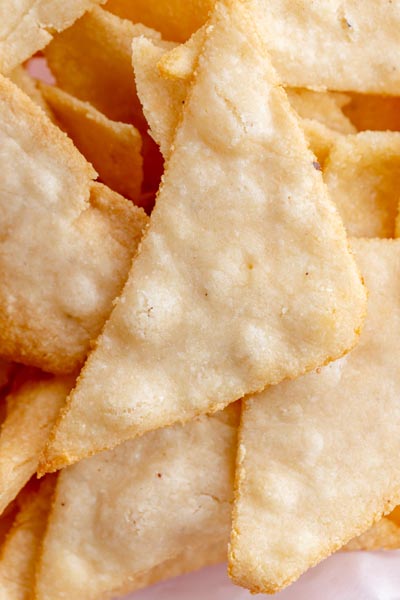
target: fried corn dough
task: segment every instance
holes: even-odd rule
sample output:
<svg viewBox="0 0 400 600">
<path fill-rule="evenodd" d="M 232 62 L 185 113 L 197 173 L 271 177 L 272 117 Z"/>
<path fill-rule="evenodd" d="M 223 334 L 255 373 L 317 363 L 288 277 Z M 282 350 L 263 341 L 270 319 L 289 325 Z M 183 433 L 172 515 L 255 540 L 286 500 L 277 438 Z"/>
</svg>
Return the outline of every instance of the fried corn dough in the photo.
<svg viewBox="0 0 400 600">
<path fill-rule="evenodd" d="M 356 133 L 356 128 L 342 110 L 351 100 L 350 96 L 344 94 L 329 92 L 318 92 L 306 89 L 288 88 L 287 92 L 289 100 L 301 119 L 310 119 L 318 121 L 333 130 L 343 134 Z M 201 49 L 204 43 L 205 35 L 205 26 L 198 31 L 185 43 L 177 46 L 168 51 L 161 54 L 156 67 L 163 78 L 174 81 L 182 81 L 190 82 L 193 76 Z"/>
<path fill-rule="evenodd" d="M 343 549 L 347 551 L 357 551 L 362 550 L 367 551 L 400 549 L 400 508 L 396 507 L 390 514 L 380 520 L 370 529 L 358 537 L 350 541 Z"/>
<path fill-rule="evenodd" d="M 338 138 L 332 147 L 325 165 L 324 178 L 329 190 L 330 196 L 337 206 L 349 235 L 356 237 L 378 237 L 387 238 L 395 236 L 395 223 L 399 204 L 400 156 L 400 132 L 391 132 L 365 132 Z"/>
<path fill-rule="evenodd" d="M 182 110 L 188 94 L 188 82 L 176 80 L 170 81 L 161 77 L 157 69 L 157 65 L 160 59 L 166 52 L 165 47 L 158 42 L 142 36 L 134 39 L 132 46 L 132 59 L 135 75 L 137 92 L 143 107 L 143 111 L 148 123 L 151 135 L 160 148 L 161 152 L 165 159 L 169 157 L 175 133 L 182 115 Z"/>
<path fill-rule="evenodd" d="M 365 292 L 348 246 L 343 226 L 329 198 L 313 156 L 283 91 L 278 85 L 257 25 L 258 14 L 255 3 L 218 4 L 196 79 L 187 102 L 149 228 L 136 258 L 128 281 L 80 377 L 46 450 L 44 469 L 55 469 L 142 433 L 180 421 L 185 422 L 196 415 L 221 409 L 251 390 L 258 391 L 285 378 L 298 376 L 307 370 L 343 354 L 355 344 L 365 310 Z"/>
<path fill-rule="evenodd" d="M 222 558 L 229 534 L 239 405 L 233 404 L 222 412 L 197 418 L 184 426 L 178 425 L 147 434 L 136 440 L 128 441 L 111 451 L 99 454 L 61 471 L 38 570 L 36 594 L 42 600 L 54 600 L 76 597 L 82 600 L 110 597 L 117 592 L 134 590 L 166 577 L 216 562 Z"/>
<path fill-rule="evenodd" d="M 104 8 L 123 18 L 129 19 L 135 23 L 140 22 L 162 33 L 165 39 L 181 42 L 185 40 L 204 23 L 210 10 L 213 6 L 215 0 L 109 0 Z"/>
<path fill-rule="evenodd" d="M 43 450 L 47 438 L 74 382 L 72 377 L 47 377 L 42 374 L 38 373 L 16 389 L 11 391 L 7 397 L 7 416 L 1 427 L 0 434 L 0 515 L 16 496 L 37 470 L 40 456 Z"/>
<path fill-rule="evenodd" d="M 143 34 L 154 39 L 160 39 L 160 34 L 139 24 L 133 24 L 99 8 L 87 14 L 66 31 L 56 37 L 46 50 L 46 58 L 60 88 L 76 97 L 91 104 L 111 120 L 126 123 L 130 123 L 139 129 L 143 140 L 142 151 L 146 175 L 143 192 L 157 190 L 163 167 L 162 159 L 157 147 L 147 134 L 147 126 L 136 91 L 132 68 L 131 47 L 133 38 Z"/>
<path fill-rule="evenodd" d="M 31 600 L 34 583 L 36 561 L 38 559 L 40 546 L 44 533 L 51 502 L 51 498 L 54 491 L 55 476 L 48 476 L 39 484 L 33 483 L 21 493 L 20 503 L 21 507 L 18 512 L 4 544 L 0 552 L 0 598 L 7 600 Z"/>
<path fill-rule="evenodd" d="M 95 339 L 112 309 L 112 301 L 120 292 L 129 271 L 131 261 L 147 219 L 143 211 L 103 185 L 93 182 L 96 173 L 70 141 L 24 93 L 8 80 L 0 78 L 0 118 L 1 142 L 0 167 L 3 174 L 0 201 L 2 217 L 0 224 L 0 270 L 2 274 L 0 289 L 0 355 L 54 373 L 70 373 L 82 363 L 88 351 L 91 340 Z"/>
<path fill-rule="evenodd" d="M 397 50 L 400 19 L 400 6 L 397 0 L 388 2 L 372 0 L 362 3 L 362 11 L 359 3 L 352 0 L 315 0 L 311 3 L 307 0 L 259 0 L 260 17 L 265 19 L 264 40 L 271 54 L 272 62 L 285 86 L 362 92 L 367 93 L 399 95 L 400 91 L 400 58 Z M 188 38 L 207 18 L 208 5 L 201 16 L 200 7 L 196 14 L 196 26 L 179 39 Z M 155 1 L 161 12 L 167 14 L 164 4 Z M 110 0 L 123 4 L 137 4 L 126 0 Z M 173 8 L 169 13 L 172 19 L 177 16 Z M 180 2 L 179 4 L 190 7 L 190 3 Z M 370 44 L 372 35 L 374 43 Z"/>
<path fill-rule="evenodd" d="M 3 0 L 0 4 L 0 72 L 6 74 L 29 58 L 39 50 L 45 47 L 51 40 L 54 34 L 67 28 L 87 11 L 100 4 L 106 0 L 65 0 L 26 0 L 10 3 Z"/>
<path fill-rule="evenodd" d="M 41 90 L 45 100 L 48 104 L 62 129 L 69 135 L 78 149 L 94 167 L 103 183 L 120 194 L 136 201 L 140 195 L 143 176 L 143 164 L 141 152 L 142 144 L 141 136 L 138 130 L 130 124 L 112 121 L 93 107 L 90 103 L 82 101 L 54 86 L 41 85 Z"/>
<path fill-rule="evenodd" d="M 245 401 L 242 416 L 236 476 L 236 500 L 234 505 L 230 557 L 230 572 L 235 582 L 256 592 L 275 592 L 295 580 L 306 570 L 366 530 L 383 515 L 389 513 L 400 501 L 400 467 L 398 459 L 400 448 L 400 378 L 397 359 L 400 333 L 400 240 L 353 240 L 352 246 L 369 292 L 367 320 L 358 346 L 345 357 L 292 382 L 285 382 Z"/>
</svg>

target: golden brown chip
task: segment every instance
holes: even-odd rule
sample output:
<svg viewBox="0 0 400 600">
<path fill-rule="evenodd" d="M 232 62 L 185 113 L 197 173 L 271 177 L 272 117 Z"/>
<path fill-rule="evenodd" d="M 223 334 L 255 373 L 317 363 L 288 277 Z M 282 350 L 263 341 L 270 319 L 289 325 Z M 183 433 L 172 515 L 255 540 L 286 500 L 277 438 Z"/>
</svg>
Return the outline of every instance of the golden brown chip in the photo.
<svg viewBox="0 0 400 600">
<path fill-rule="evenodd" d="M 400 240 L 353 240 L 352 246 L 369 292 L 367 320 L 357 347 L 343 358 L 294 381 L 283 383 L 245 401 L 242 414 L 236 481 L 237 492 L 234 508 L 230 558 L 230 570 L 235 582 L 257 592 L 274 592 L 295 580 L 302 572 L 365 531 L 383 515 L 389 513 L 400 501 L 400 465 L 398 459 L 400 448 L 400 373 L 398 367 L 400 331 Z"/>
<path fill-rule="evenodd" d="M 32 483 L 27 489 L 22 492 L 20 501 L 21 507 L 17 514 L 0 552 L 0 597 L 9 600 L 31 600 L 34 583 L 36 562 L 39 556 L 40 545 L 43 537 L 50 508 L 55 482 L 55 476 L 47 476 L 40 484 Z"/>
<path fill-rule="evenodd" d="M 162 33 L 167 40 L 184 41 L 203 24 L 207 17 L 210 10 L 213 6 L 215 0 L 108 0 L 105 8 L 122 18 L 129 19 L 135 23 L 140 22 Z"/>
<path fill-rule="evenodd" d="M 62 378 L 47 377 L 38 372 L 7 396 L 7 416 L 1 427 L 0 434 L 0 515 L 16 496 L 36 471 L 39 463 L 39 459 L 51 429 L 54 425 L 56 419 L 74 382 L 74 378 L 68 377 Z"/>
<path fill-rule="evenodd" d="M 338 208 L 349 235 L 357 237 L 395 237 L 395 224 L 400 195 L 399 189 L 400 171 L 400 132 L 363 132 L 355 135 L 339 137 L 332 147 L 325 165 L 324 177 L 332 199 Z"/>
<path fill-rule="evenodd" d="M 222 408 L 252 389 L 257 391 L 342 354 L 355 343 L 365 310 L 365 293 L 347 244 L 344 228 L 324 186 L 321 175 L 283 90 L 279 87 L 259 30 L 257 6 L 249 2 L 220 5 L 210 27 L 194 84 L 185 107 L 149 229 L 141 245 L 126 286 L 83 371 L 47 449 L 44 468 L 54 469 L 149 430 Z"/>
<path fill-rule="evenodd" d="M 46 50 L 46 58 L 60 88 L 78 98 L 91 104 L 111 120 L 131 124 L 138 128 L 143 138 L 143 155 L 145 170 L 144 191 L 152 191 L 158 188 L 163 167 L 163 163 L 158 148 L 147 134 L 147 126 L 136 91 L 135 82 L 132 70 L 132 39 L 143 34 L 154 39 L 161 38 L 158 33 L 139 24 L 133 24 L 99 8 L 87 14 L 66 31 L 56 37 Z"/>
<path fill-rule="evenodd" d="M 169 576 L 177 575 L 221 560 L 226 552 L 230 526 L 237 429 L 240 405 L 234 404 L 220 413 L 195 419 L 186 425 L 162 429 L 124 443 L 113 450 L 87 459 L 60 473 L 37 577 L 37 597 L 43 600 L 58 600 L 77 597 L 81 600 L 92 600 L 134 590 Z"/>
<path fill-rule="evenodd" d="M 141 148 L 142 144 L 140 132 L 130 124 L 112 121 L 93 107 L 90 103 L 81 101 L 56 87 L 42 85 L 41 90 L 45 98 L 61 127 L 71 138 L 75 145 L 88 161 L 92 163 L 102 182 L 112 189 L 128 198 L 136 200 L 139 198 L 142 184 L 142 163 Z"/>
<path fill-rule="evenodd" d="M 120 293 L 147 218 L 144 212 L 104 186 L 92 181 L 96 174 L 65 134 L 47 118 L 44 112 L 10 81 L 0 78 L 0 128 L 2 138 L 0 208 L 2 216 L 0 224 L 0 269 L 2 276 L 0 291 L 0 355 L 50 372 L 69 373 L 82 363 L 88 351 L 91 340 L 96 338 L 111 310 L 114 297 Z"/>
<path fill-rule="evenodd" d="M 15 2 L 11 5 L 7 2 L 2 2 L 0 6 L 0 73 L 7 73 L 11 71 L 49 43 L 55 33 L 67 28 L 87 11 L 100 4 L 106 0 L 53 0 L 26 0 L 22 2 Z"/>
</svg>

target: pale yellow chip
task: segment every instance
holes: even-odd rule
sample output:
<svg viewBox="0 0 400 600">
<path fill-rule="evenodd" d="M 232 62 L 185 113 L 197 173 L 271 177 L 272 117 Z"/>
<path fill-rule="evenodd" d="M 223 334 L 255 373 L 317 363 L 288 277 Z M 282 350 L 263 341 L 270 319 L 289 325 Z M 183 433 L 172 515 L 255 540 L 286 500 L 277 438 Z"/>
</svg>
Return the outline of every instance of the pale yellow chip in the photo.
<svg viewBox="0 0 400 600">
<path fill-rule="evenodd" d="M 358 134 L 340 137 L 333 146 L 326 162 L 324 176 L 332 199 L 337 206 L 349 235 L 357 237 L 395 237 L 395 224 L 400 196 L 399 182 L 400 178 L 400 132 L 363 132 Z"/>
<path fill-rule="evenodd" d="M 82 461 L 60 473 L 55 498 L 38 570 L 36 596 L 42 600 L 58 600 L 75 597 L 84 600 L 111 597 L 118 592 L 128 592 L 166 577 L 176 575 L 221 560 L 226 552 L 230 526 L 237 429 L 240 407 L 236 404 L 215 415 L 196 418 L 186 425 L 163 429 L 124 443 L 113 450 Z"/>
<path fill-rule="evenodd" d="M 357 129 L 344 114 L 342 110 L 350 101 L 350 97 L 344 94 L 329 92 L 316 92 L 311 90 L 295 88 L 289 88 L 287 91 L 289 99 L 293 107 L 301 118 L 315 120 L 333 130 L 344 134 L 355 133 Z M 189 84 L 192 78 L 205 39 L 206 27 L 199 29 L 186 43 L 181 44 L 162 54 L 157 64 L 157 68 L 162 77 L 174 81 L 185 81 Z"/>
<path fill-rule="evenodd" d="M 164 157 L 168 157 L 176 127 L 179 121 L 192 77 L 205 36 L 205 26 L 194 34 L 186 43 L 164 52 L 151 40 L 134 39 L 133 48 L 133 61 L 136 78 L 137 90 L 153 137 L 159 145 Z M 310 90 L 290 88 L 287 91 L 290 102 L 302 120 L 302 125 L 311 149 L 316 156 L 319 166 L 323 169 L 325 161 L 335 141 L 343 134 L 355 133 L 356 129 L 342 111 L 349 99 L 346 95 L 338 93 L 322 92 L 314 92 Z M 158 56 L 157 73 L 154 66 Z"/>
<path fill-rule="evenodd" d="M 69 373 L 82 363 L 88 351 L 90 342 L 96 338 L 111 310 L 113 300 L 119 293 L 128 274 L 132 259 L 147 221 L 145 213 L 105 186 L 92 182 L 96 174 L 65 134 L 47 118 L 44 112 L 10 81 L 0 78 L 0 126 L 3 150 L 0 157 L 2 184 L 0 192 L 0 270 L 3 276 L 0 291 L 0 355 L 52 372 Z"/>
<path fill-rule="evenodd" d="M 307 0 L 298 0 L 294 3 L 287 0 L 258 0 L 260 7 L 260 18 L 264 20 L 264 40 L 271 53 L 272 62 L 285 86 L 302 87 L 319 90 L 324 89 L 389 94 L 393 95 L 400 94 L 400 81 L 398 74 L 400 67 L 400 58 L 397 47 L 398 31 L 400 24 L 400 10 L 397 2 L 384 3 L 380 0 L 371 0 L 361 6 L 353 0 L 318 0 L 311 2 Z M 154 15 L 158 9 L 163 18 L 176 18 L 176 26 L 180 28 L 179 7 L 191 8 L 191 3 L 184 0 L 178 0 L 178 11 L 174 5 L 168 12 L 164 2 L 143 0 L 139 3 L 126 0 L 109 0 L 107 7 L 115 3 L 116 11 L 123 16 L 129 17 L 130 9 L 132 18 L 136 18 L 135 10 L 150 4 L 148 24 L 157 28 L 158 22 Z M 190 37 L 207 18 L 209 2 L 204 6 L 197 6 L 195 27 L 184 29 L 184 34 L 173 37 L 179 42 Z"/>
<path fill-rule="evenodd" d="M 37 374 L 7 396 L 7 416 L 1 427 L 0 434 L 0 515 L 37 470 L 40 457 L 50 431 L 54 424 L 57 417 L 74 382 L 72 377 L 59 378 L 47 377 Z"/>
<path fill-rule="evenodd" d="M 123 18 L 129 19 L 135 23 L 139 22 L 144 24 L 161 32 L 166 39 L 180 42 L 184 41 L 203 24 L 207 17 L 210 10 L 213 6 L 215 0 L 108 0 L 105 8 L 117 15 Z"/>
<path fill-rule="evenodd" d="M 259 31 L 257 6 L 250 2 L 218 4 L 199 65 L 197 78 L 190 93 L 148 231 L 142 243 L 127 284 L 86 365 L 47 449 L 44 468 L 54 469 L 149 430 L 190 419 L 199 414 L 220 409 L 251 390 L 257 391 L 339 356 L 355 344 L 365 309 L 365 292 L 347 244 L 344 229 L 324 185 L 296 117 L 277 82 Z"/>
<path fill-rule="evenodd" d="M 368 130 L 385 130 L 400 131 L 400 97 L 394 97 L 363 94 L 349 94 L 350 102 L 343 107 L 344 112 L 359 131 Z"/>
<path fill-rule="evenodd" d="M 39 557 L 40 545 L 43 537 L 50 508 L 52 495 L 54 491 L 55 476 L 48 476 L 39 484 L 33 484 L 22 492 L 20 501 L 21 507 L 16 516 L 14 522 L 0 551 L 0 597 L 5 600 L 29 600 L 32 596 L 32 591 L 34 587 L 35 571 L 36 562 Z"/>
<path fill-rule="evenodd" d="M 283 383 L 245 401 L 242 417 L 236 480 L 236 500 L 234 508 L 230 556 L 230 572 L 235 582 L 257 592 L 275 592 L 295 580 L 304 571 L 366 530 L 385 513 L 389 513 L 400 501 L 400 488 L 400 373 L 398 366 L 400 331 L 400 240 L 353 240 L 352 246 L 369 292 L 368 313 L 366 323 L 357 347 L 345 357 L 295 381 Z"/>
<path fill-rule="evenodd" d="M 142 36 L 134 39 L 132 46 L 132 59 L 135 75 L 137 92 L 143 107 L 143 111 L 150 129 L 150 134 L 158 145 L 165 159 L 169 157 L 176 129 L 182 116 L 182 110 L 188 94 L 188 81 L 170 81 L 161 77 L 157 69 L 158 60 L 166 53 L 165 47 L 157 42 Z"/>
<path fill-rule="evenodd" d="M 42 94 L 39 89 L 37 81 L 31 77 L 27 71 L 23 66 L 18 66 L 7 76 L 22 90 L 38 105 L 52 118 L 53 116 L 47 104 L 44 100 Z"/>
<path fill-rule="evenodd" d="M 29 58 L 39 50 L 45 47 L 52 39 L 54 34 L 67 28 L 86 12 L 96 6 L 105 2 L 104 0 L 49 0 L 24 0 L 11 3 L 4 1 L 0 4 L 0 73 L 8 73 Z"/>
<path fill-rule="evenodd" d="M 41 90 L 45 99 L 63 130 L 70 136 L 75 145 L 96 170 L 102 182 L 112 189 L 128 198 L 137 200 L 140 195 L 143 176 L 141 151 L 142 143 L 141 136 L 138 130 L 130 124 L 112 121 L 93 107 L 90 103 L 82 101 L 54 86 L 47 86 L 41 85 Z"/>
<path fill-rule="evenodd" d="M 343 549 L 346 551 L 360 551 L 392 550 L 400 548 L 400 508 L 396 507 L 392 512 L 373 525 L 371 528 L 360 536 L 350 541 Z"/>
</svg>

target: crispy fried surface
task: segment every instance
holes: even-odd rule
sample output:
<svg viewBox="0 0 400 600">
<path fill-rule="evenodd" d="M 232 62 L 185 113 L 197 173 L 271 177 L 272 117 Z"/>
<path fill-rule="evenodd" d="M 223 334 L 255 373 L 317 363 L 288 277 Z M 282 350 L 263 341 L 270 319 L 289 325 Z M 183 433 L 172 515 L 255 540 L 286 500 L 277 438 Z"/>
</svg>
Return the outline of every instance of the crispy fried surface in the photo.
<svg viewBox="0 0 400 600">
<path fill-rule="evenodd" d="M 400 467 L 397 459 L 400 441 L 400 405 L 399 400 L 400 380 L 397 362 L 400 327 L 400 240 L 353 240 L 352 246 L 369 292 L 367 320 L 358 345 L 347 356 L 295 381 L 283 383 L 246 400 L 243 410 L 236 477 L 237 495 L 234 509 L 230 559 L 231 574 L 236 582 L 257 592 L 275 592 L 298 578 L 301 573 L 366 530 L 384 514 L 389 513 L 400 501 Z"/>
</svg>

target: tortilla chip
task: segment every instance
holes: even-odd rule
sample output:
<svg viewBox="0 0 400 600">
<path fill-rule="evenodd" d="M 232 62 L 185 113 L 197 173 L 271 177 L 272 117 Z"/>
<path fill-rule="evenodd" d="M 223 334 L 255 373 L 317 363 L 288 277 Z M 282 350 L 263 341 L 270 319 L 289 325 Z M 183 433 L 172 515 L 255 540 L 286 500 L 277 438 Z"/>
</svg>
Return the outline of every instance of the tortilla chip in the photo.
<svg viewBox="0 0 400 600">
<path fill-rule="evenodd" d="M 141 136 L 137 129 L 129 124 L 112 121 L 94 108 L 90 103 L 81 101 L 56 87 L 42 85 L 41 89 L 45 99 L 63 130 L 70 136 L 76 146 L 88 161 L 92 163 L 103 183 L 126 197 L 137 200 L 141 193 L 142 175 Z"/>
<path fill-rule="evenodd" d="M 144 34 L 154 39 L 160 39 L 160 34 L 139 24 L 135 25 L 99 8 L 87 14 L 72 27 L 56 37 L 46 50 L 46 58 L 59 87 L 79 99 L 88 102 L 111 120 L 131 124 L 138 128 L 143 138 L 143 155 L 146 178 L 144 184 L 144 191 L 157 190 L 163 167 L 163 163 L 157 147 L 147 134 L 147 126 L 136 91 L 135 82 L 132 70 L 132 53 L 131 48 L 133 38 Z"/>
<path fill-rule="evenodd" d="M 113 450 L 82 461 L 60 473 L 54 502 L 38 568 L 36 596 L 42 600 L 78 597 L 82 600 L 110 597 L 120 591 L 129 592 L 166 577 L 171 576 L 218 561 L 226 551 L 230 525 L 237 429 L 241 405 L 234 404 L 222 412 L 197 418 L 184 426 L 178 425 L 150 433 L 138 439 L 126 442 Z"/>
<path fill-rule="evenodd" d="M 40 546 L 44 533 L 54 490 L 55 478 L 51 476 L 43 480 L 39 485 L 34 483 L 23 492 L 22 505 L 8 534 L 0 553 L 0 597 L 9 600 L 30 600 L 32 591 L 34 585 L 35 567 L 39 554 Z"/>
<path fill-rule="evenodd" d="M 155 584 L 159 582 L 199 570 L 205 567 L 215 565 L 226 561 L 227 555 L 227 540 L 220 540 L 214 544 L 199 548 L 187 548 L 177 556 L 160 564 L 146 572 L 138 576 L 128 583 L 123 585 L 122 588 L 113 591 L 113 595 L 126 593 L 138 590 Z"/>
<path fill-rule="evenodd" d="M 147 219 L 144 212 L 104 186 L 92 182 L 95 172 L 69 140 L 24 93 L 8 80 L 0 78 L 0 126 L 2 133 L 2 151 L 0 161 L 3 182 L 0 193 L 1 220 L 0 225 L 0 269 L 2 276 L 0 291 L 0 356 L 57 373 L 70 373 L 82 363 L 88 351 L 91 340 L 96 338 L 111 310 L 113 300 L 121 291 Z"/>
<path fill-rule="evenodd" d="M 36 377 L 30 379 L 15 390 L 11 391 L 7 398 L 7 416 L 1 427 L 0 434 L 0 515 L 16 496 L 37 470 L 40 456 L 48 436 L 74 382 L 72 377 L 58 378 L 49 378 L 36 372 Z"/>
<path fill-rule="evenodd" d="M 267 4 L 260 2 L 263 11 L 264 27 L 263 37 L 270 52 L 273 64 L 283 84 L 287 86 L 320 90 L 324 89 L 395 95 L 400 93 L 400 81 L 398 75 L 400 68 L 400 58 L 397 49 L 398 29 L 400 25 L 400 15 L 396 3 L 385 3 L 375 0 L 363 4 L 362 11 L 357 3 L 339 0 L 318 0 L 311 2 L 307 0 L 298 0 L 295 5 L 285 0 L 272 0 Z M 142 4 L 149 5 L 148 0 L 133 3 L 128 0 L 109 0 L 107 8 L 115 6 L 119 15 L 129 17 L 129 8 L 118 10 L 118 5 L 132 5 L 132 19 L 140 20 L 136 12 Z M 184 30 L 184 35 L 171 37 L 177 41 L 184 41 L 206 21 L 209 5 L 201 13 L 201 5 L 196 13 L 196 26 Z M 150 18 L 146 23 L 158 29 L 158 23 L 154 18 L 154 9 L 150 8 Z M 153 0 L 160 10 L 165 13 L 164 3 Z M 191 3 L 181 0 L 179 4 L 190 7 Z M 181 23 L 177 18 L 176 23 L 179 28 Z M 170 12 L 172 19 L 176 13 Z M 374 41 L 371 45 L 371 35 Z"/>
<path fill-rule="evenodd" d="M 356 237 L 394 237 L 396 216 L 398 211 L 400 168 L 400 132 L 363 132 L 355 135 L 338 138 L 330 153 L 326 163 L 324 177 L 332 199 L 336 203 L 349 235 Z"/>
<path fill-rule="evenodd" d="M 160 59 L 166 52 L 165 46 L 142 36 L 134 39 L 132 46 L 132 59 L 135 75 L 137 92 L 143 107 L 143 111 L 150 129 L 150 134 L 158 145 L 164 158 L 168 160 L 173 142 L 175 132 L 182 117 L 182 110 L 188 94 L 188 83 L 184 81 L 168 81 L 161 77 L 157 69 L 157 65 Z"/>
<path fill-rule="evenodd" d="M 365 308 L 365 292 L 347 245 L 344 228 L 328 196 L 321 175 L 283 90 L 278 86 L 257 26 L 256 4 L 236 2 L 228 6 L 218 5 L 199 65 L 198 73 L 183 115 L 149 229 L 133 265 L 130 278 L 83 371 L 47 448 L 45 468 L 54 469 L 153 429 L 218 410 L 252 390 L 258 391 L 287 377 L 293 377 L 346 351 L 355 343 Z"/>
<path fill-rule="evenodd" d="M 400 97 L 388 97 L 376 95 L 358 94 L 349 94 L 350 101 L 342 110 L 359 131 L 368 130 L 385 130 L 400 131 Z"/>
<path fill-rule="evenodd" d="M 162 56 L 159 61 L 157 67 L 161 75 L 165 78 L 175 80 L 190 80 L 195 70 L 202 47 L 206 38 L 206 27 L 204 26 L 199 29 L 184 43 L 178 45 Z"/>
<path fill-rule="evenodd" d="M 44 100 L 42 95 L 37 85 L 37 81 L 31 76 L 23 66 L 19 66 L 11 72 L 8 76 L 18 87 L 22 90 L 38 105 L 47 113 L 50 118 L 54 117 L 53 116 L 47 104 Z"/>
<path fill-rule="evenodd" d="M 344 114 L 342 108 L 350 102 L 350 97 L 344 94 L 329 92 L 317 92 L 305 89 L 289 88 L 287 90 L 289 101 L 301 118 L 315 120 L 334 130 L 344 134 L 355 133 L 356 129 Z M 157 66 L 159 72 L 165 79 L 191 82 L 205 38 L 206 30 L 204 26 L 193 35 L 185 44 L 181 44 L 162 54 L 159 59 Z"/>
<path fill-rule="evenodd" d="M 358 537 L 350 541 L 343 549 L 346 551 L 359 551 L 361 550 L 368 551 L 400 549 L 400 508 L 396 507 L 392 512 L 373 525 L 373 527 Z"/>
<path fill-rule="evenodd" d="M 338 104 L 337 95 L 329 92 L 314 92 L 310 90 L 289 88 L 287 91 L 289 100 L 293 107 L 301 118 L 306 119 L 313 119 L 323 124 L 330 129 L 338 132 L 344 134 L 356 133 L 356 129 L 342 111 L 340 104 Z"/>
<path fill-rule="evenodd" d="M 236 478 L 237 494 L 234 510 L 230 557 L 230 572 L 235 582 L 256 592 L 275 592 L 295 580 L 304 571 L 366 530 L 383 515 L 389 513 L 400 501 L 400 465 L 398 459 L 400 448 L 400 373 L 398 367 L 398 354 L 400 334 L 400 240 L 354 240 L 352 245 L 369 291 L 369 304 L 366 324 L 357 347 L 347 356 L 295 381 L 282 383 L 246 400 L 243 408 Z"/>
<path fill-rule="evenodd" d="M 138 22 L 143 23 L 149 27 L 161 32 L 166 39 L 180 42 L 184 41 L 205 22 L 209 12 L 213 5 L 215 0 L 109 0 L 105 8 L 120 17 L 130 20 L 135 23 Z"/>
<path fill-rule="evenodd" d="M 66 2 L 62 0 L 27 0 L 23 2 L 14 2 L 12 6 L 7 2 L 3 2 L 0 8 L 0 73 L 7 73 L 11 71 L 49 43 L 54 33 L 62 31 L 70 26 L 87 11 L 100 4 L 106 0 L 70 0 Z"/>
</svg>

